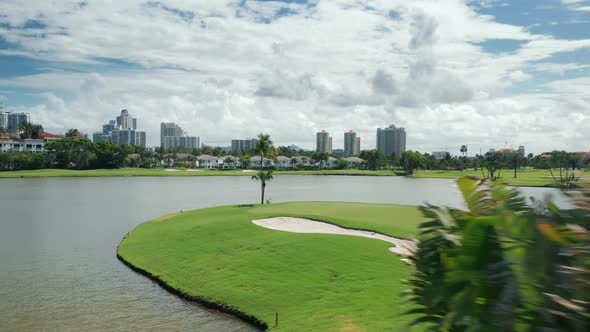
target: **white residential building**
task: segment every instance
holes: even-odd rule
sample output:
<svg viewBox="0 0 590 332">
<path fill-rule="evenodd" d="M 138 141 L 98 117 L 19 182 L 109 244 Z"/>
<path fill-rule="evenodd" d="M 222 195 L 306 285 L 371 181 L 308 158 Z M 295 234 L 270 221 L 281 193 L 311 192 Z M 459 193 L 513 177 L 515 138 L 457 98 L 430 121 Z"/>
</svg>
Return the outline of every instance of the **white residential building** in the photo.
<svg viewBox="0 0 590 332">
<path fill-rule="evenodd" d="M 350 168 L 359 168 L 363 166 L 363 164 L 364 160 L 360 158 L 356 157 L 348 157 L 346 158 L 342 158 L 347 162 L 347 166 Z"/>
<path fill-rule="evenodd" d="M 261 166 L 261 161 L 260 156 L 253 156 L 252 158 L 251 156 L 250 162 L 251 166 L 255 168 L 260 168 Z M 271 167 L 275 166 L 275 165 L 274 161 L 268 158 L 265 157 L 261 160 L 263 160 L 263 167 Z"/>
<path fill-rule="evenodd" d="M 46 142 L 42 139 L 25 139 L 21 141 L 17 141 L 11 140 L 0 141 L 0 151 L 8 151 L 13 150 L 11 151 L 28 152 L 42 152 L 45 150 L 45 146 Z"/>
<path fill-rule="evenodd" d="M 292 167 L 291 160 L 292 162 L 292 159 L 288 157 L 284 156 L 278 156 L 277 159 L 276 166 L 279 167 L 284 168 L 288 168 Z"/>
</svg>

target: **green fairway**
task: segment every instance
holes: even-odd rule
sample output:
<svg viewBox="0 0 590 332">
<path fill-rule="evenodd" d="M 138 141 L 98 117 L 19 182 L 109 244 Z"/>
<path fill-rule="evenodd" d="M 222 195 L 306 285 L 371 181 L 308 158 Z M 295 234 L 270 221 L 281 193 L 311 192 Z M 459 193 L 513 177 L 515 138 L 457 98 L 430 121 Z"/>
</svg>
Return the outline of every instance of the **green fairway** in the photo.
<svg viewBox="0 0 590 332">
<path fill-rule="evenodd" d="M 555 182 L 552 178 L 549 170 L 528 168 L 517 171 L 517 178 L 514 178 L 514 170 L 506 169 L 501 170 L 499 181 L 506 183 L 513 186 L 529 186 L 534 187 L 551 186 L 555 186 Z M 457 170 L 442 171 L 432 170 L 426 170 L 416 171 L 413 176 L 421 178 L 460 178 L 466 176 L 471 176 L 481 178 L 482 174 L 481 170 L 467 169 L 463 171 Z M 585 173 L 579 172 L 578 175 L 583 175 L 579 183 L 590 183 L 590 173 Z"/>
<path fill-rule="evenodd" d="M 136 267 L 148 271 L 175 289 L 191 295 L 205 298 L 209 301 L 228 305 L 267 323 L 273 331 L 397 331 L 402 329 L 412 317 L 400 315 L 410 307 L 402 302 L 400 292 L 407 287 L 400 282 L 411 274 L 411 268 L 400 261 L 400 257 L 388 251 L 389 243 L 373 239 L 340 235 L 290 233 L 263 228 L 253 224 L 251 220 L 275 216 L 297 216 L 319 219 L 349 227 L 371 229 L 395 236 L 407 236 L 416 233 L 416 225 L 423 220 L 416 208 L 408 206 L 348 203 L 301 202 L 250 206 L 226 206 L 191 211 L 167 216 L 142 224 L 127 235 L 120 245 L 118 254 Z M 279 313 L 279 326 L 274 328 L 275 312 Z"/>
</svg>

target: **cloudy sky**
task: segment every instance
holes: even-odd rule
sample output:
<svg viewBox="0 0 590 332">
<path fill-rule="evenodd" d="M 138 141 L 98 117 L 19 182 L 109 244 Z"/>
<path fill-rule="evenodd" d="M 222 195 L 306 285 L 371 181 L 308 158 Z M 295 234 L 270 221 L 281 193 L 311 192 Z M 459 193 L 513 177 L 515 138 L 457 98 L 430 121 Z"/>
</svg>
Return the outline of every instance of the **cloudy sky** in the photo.
<svg viewBox="0 0 590 332">
<path fill-rule="evenodd" d="M 259 1 L 247 0 L 75 1 L 1 0 L 0 5 L 0 95 L 6 110 L 31 112 L 32 120 L 57 133 L 74 127 L 92 134 L 124 108 L 138 118 L 139 126 L 148 132 L 148 145 L 159 145 L 159 122 L 175 121 L 206 144 L 228 146 L 230 138 L 247 138 L 266 131 L 278 145 L 296 144 L 309 149 L 315 145 L 315 132 L 325 129 L 333 133 L 335 149 L 343 145 L 343 131 L 353 129 L 362 137 L 361 149 L 375 148 L 375 128 L 395 124 L 406 128 L 408 149 L 429 152 L 443 148 L 457 154 L 461 144 L 468 144 L 470 155 L 486 149 L 526 145 L 527 153 L 558 149 L 590 151 L 590 0 L 321 0 Z"/>
</svg>

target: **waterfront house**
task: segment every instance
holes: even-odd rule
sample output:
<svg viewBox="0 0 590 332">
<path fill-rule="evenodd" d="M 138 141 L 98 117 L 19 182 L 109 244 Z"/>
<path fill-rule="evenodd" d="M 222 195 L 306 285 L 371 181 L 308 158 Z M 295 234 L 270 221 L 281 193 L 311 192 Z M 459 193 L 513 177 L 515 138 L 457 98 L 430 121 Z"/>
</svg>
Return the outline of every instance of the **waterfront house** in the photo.
<svg viewBox="0 0 590 332">
<path fill-rule="evenodd" d="M 343 158 L 347 163 L 347 167 L 350 168 L 359 168 L 363 167 L 363 164 L 364 160 L 360 158 L 356 157 L 346 157 L 348 158 Z"/>
<path fill-rule="evenodd" d="M 252 156 L 250 160 L 251 166 L 255 168 L 260 168 L 261 165 L 260 156 Z M 266 167 L 271 167 L 275 166 L 275 165 L 274 161 L 268 158 L 264 157 L 263 160 L 263 166 Z"/>
<path fill-rule="evenodd" d="M 198 167 L 202 168 L 211 169 L 219 168 L 222 163 L 223 163 L 223 159 L 219 159 L 222 157 L 218 157 L 209 155 L 202 155 L 198 157 Z"/>
<path fill-rule="evenodd" d="M 291 158 L 284 156 L 278 156 L 277 159 L 276 166 L 279 167 L 284 168 L 288 168 L 292 167 L 291 162 Z"/>
<path fill-rule="evenodd" d="M 311 160 L 309 157 L 303 156 L 294 156 L 293 159 L 295 159 L 297 161 L 297 165 L 300 166 L 306 167 L 311 166 Z"/>
</svg>

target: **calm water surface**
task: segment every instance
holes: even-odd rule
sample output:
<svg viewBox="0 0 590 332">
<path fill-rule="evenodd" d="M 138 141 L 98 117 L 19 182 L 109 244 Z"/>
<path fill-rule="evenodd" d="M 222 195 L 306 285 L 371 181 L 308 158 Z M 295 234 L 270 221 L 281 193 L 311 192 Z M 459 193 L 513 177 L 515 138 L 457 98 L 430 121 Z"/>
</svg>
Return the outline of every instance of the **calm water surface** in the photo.
<svg viewBox="0 0 590 332">
<path fill-rule="evenodd" d="M 257 203 L 259 199 L 259 185 L 247 177 L 139 177 L 135 178 L 82 178 L 0 179 L 0 330 L 10 331 L 69 330 L 99 331 L 124 330 L 159 331 L 256 331 L 253 327 L 226 315 L 209 311 L 179 299 L 163 290 L 155 284 L 124 266 L 115 257 L 116 247 L 124 235 L 140 223 L 171 212 L 227 204 Z M 400 177 L 288 176 L 276 176 L 274 181 L 268 185 L 268 196 L 275 202 L 302 200 L 368 202 L 419 205 L 426 202 L 459 207 L 464 206 L 453 180 L 439 179 L 408 179 Z M 521 189 L 525 195 L 540 197 L 550 192 L 564 205 L 564 199 L 556 190 L 536 188 Z"/>
</svg>

